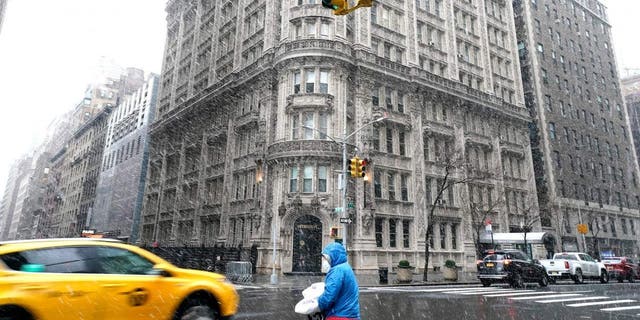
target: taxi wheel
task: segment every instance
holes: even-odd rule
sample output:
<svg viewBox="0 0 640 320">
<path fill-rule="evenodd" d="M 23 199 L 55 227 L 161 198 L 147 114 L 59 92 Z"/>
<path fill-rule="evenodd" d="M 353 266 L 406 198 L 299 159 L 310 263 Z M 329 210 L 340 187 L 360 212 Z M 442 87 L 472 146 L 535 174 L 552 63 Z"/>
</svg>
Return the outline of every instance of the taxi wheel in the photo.
<svg viewBox="0 0 640 320">
<path fill-rule="evenodd" d="M 199 305 L 195 306 L 192 306 L 185 310 L 184 314 L 178 319 L 182 320 L 214 320 L 218 319 L 218 318 L 214 310 L 210 306 L 206 305 Z"/>
<path fill-rule="evenodd" d="M 33 320 L 33 317 L 25 310 L 21 308 L 12 306 L 4 306 L 0 307 L 0 320 Z"/>
<path fill-rule="evenodd" d="M 174 320 L 218 320 L 219 318 L 218 310 L 214 306 L 217 304 L 213 298 L 204 294 L 197 294 L 189 297 L 182 303 L 173 319 Z"/>
<path fill-rule="evenodd" d="M 635 271 L 631 270 L 631 272 L 629 272 L 628 282 L 629 281 L 631 283 L 635 282 L 636 275 Z"/>
</svg>

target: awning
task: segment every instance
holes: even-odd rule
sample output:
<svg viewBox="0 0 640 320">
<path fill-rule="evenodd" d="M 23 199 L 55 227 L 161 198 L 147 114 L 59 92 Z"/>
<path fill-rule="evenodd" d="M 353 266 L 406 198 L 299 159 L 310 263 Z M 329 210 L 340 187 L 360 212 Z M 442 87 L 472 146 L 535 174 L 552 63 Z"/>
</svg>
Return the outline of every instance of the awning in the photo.
<svg viewBox="0 0 640 320">
<path fill-rule="evenodd" d="M 493 243 L 498 244 L 524 244 L 525 234 L 523 233 L 493 233 Z M 553 235 L 549 233 L 545 232 L 531 232 L 526 234 L 526 239 L 528 244 L 543 244 L 547 241 L 553 239 Z M 487 244 L 492 244 L 492 237 L 490 233 L 482 233 L 480 237 L 480 243 Z"/>
</svg>

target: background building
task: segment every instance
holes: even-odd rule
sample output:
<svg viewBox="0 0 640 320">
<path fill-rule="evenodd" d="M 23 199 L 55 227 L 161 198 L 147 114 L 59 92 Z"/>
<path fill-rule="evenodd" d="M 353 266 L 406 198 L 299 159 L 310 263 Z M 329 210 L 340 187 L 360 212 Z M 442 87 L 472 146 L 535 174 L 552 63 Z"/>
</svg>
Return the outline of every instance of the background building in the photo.
<svg viewBox="0 0 640 320">
<path fill-rule="evenodd" d="M 623 94 L 625 101 L 633 138 L 636 157 L 640 157 L 640 85 L 640 75 L 636 75 L 621 80 Z"/>
<path fill-rule="evenodd" d="M 148 128 L 153 119 L 155 112 L 159 80 L 157 75 L 151 74 L 144 85 L 137 91 L 121 100 L 109 116 L 107 132 L 103 155 L 101 170 L 96 191 L 95 206 L 89 224 L 92 229 L 124 239 L 135 241 L 135 235 L 138 231 L 146 173 L 148 153 Z"/>
<path fill-rule="evenodd" d="M 22 201 L 24 198 L 24 187 L 28 181 L 31 168 L 32 157 L 26 156 L 15 161 L 9 172 L 8 180 L 6 185 L 5 190 L 0 207 L 0 239 L 4 240 L 9 238 L 9 235 L 13 225 L 17 226 L 17 222 L 14 224 L 14 220 L 19 220 L 19 217 L 22 211 Z"/>
<path fill-rule="evenodd" d="M 620 255 L 638 255 L 637 231 L 640 200 L 638 185 L 638 163 L 632 144 L 629 118 L 622 99 L 606 9 L 600 2 L 591 0 L 551 1 L 533 1 L 513 0 L 516 18 L 517 34 L 526 104 L 534 120 L 531 134 L 534 166 L 543 226 L 555 229 L 562 250 L 585 250 L 598 257 L 600 251 L 611 250 Z M 575 228 L 579 222 L 590 226 L 585 247 Z"/>
<path fill-rule="evenodd" d="M 168 28 L 160 91 L 159 114 L 152 126 L 149 169 L 141 229 L 141 243 L 168 246 L 194 245 L 259 246 L 258 269 L 265 272 L 273 266 L 271 251 L 275 231 L 277 253 L 276 267 L 283 272 L 320 271 L 320 249 L 330 241 L 329 228 L 338 226 L 340 238 L 347 232 L 353 267 L 360 272 L 373 272 L 380 266 L 393 266 L 405 258 L 415 266 L 423 267 L 426 225 L 433 224 L 431 266 L 442 266 L 447 258 L 475 270 L 476 248 L 472 235 L 487 217 L 494 221 L 494 231 L 517 230 L 523 226 L 540 227 L 528 136 L 529 118 L 523 100 L 512 7 L 500 1 L 487 1 L 478 6 L 467 2 L 433 0 L 375 3 L 374 8 L 358 10 L 348 17 L 335 16 L 320 5 L 301 1 L 197 2 L 175 0 L 167 2 Z M 367 180 L 348 180 L 349 215 L 355 219 L 352 225 L 341 225 L 334 208 L 341 206 L 337 172 L 342 166 L 341 148 L 332 139 L 342 137 L 343 130 L 351 132 L 387 112 L 387 120 L 359 131 L 350 142 L 348 154 L 372 159 Z M 469 182 L 456 184 L 435 201 L 446 178 Z M 435 205 L 435 218 L 427 222 L 427 213 Z M 471 212 L 486 212 L 480 219 Z"/>
<path fill-rule="evenodd" d="M 6 11 L 7 4 L 8 0 L 0 0 L 0 31 L 1 33 L 4 18 Z"/>
<path fill-rule="evenodd" d="M 87 89 L 83 99 L 70 114 L 70 119 L 68 123 L 71 133 L 60 147 L 52 152 L 52 185 L 48 192 L 48 206 L 52 211 L 47 213 L 48 235 L 58 237 L 79 236 L 82 230 L 88 227 L 87 220 L 93 213 L 96 194 L 96 189 L 102 163 L 102 157 L 106 140 L 109 115 L 122 98 L 133 93 L 144 84 L 144 71 L 133 68 L 127 68 L 118 78 L 106 77 L 101 81 L 90 85 Z M 63 130 L 60 134 L 64 135 L 67 130 Z"/>
</svg>

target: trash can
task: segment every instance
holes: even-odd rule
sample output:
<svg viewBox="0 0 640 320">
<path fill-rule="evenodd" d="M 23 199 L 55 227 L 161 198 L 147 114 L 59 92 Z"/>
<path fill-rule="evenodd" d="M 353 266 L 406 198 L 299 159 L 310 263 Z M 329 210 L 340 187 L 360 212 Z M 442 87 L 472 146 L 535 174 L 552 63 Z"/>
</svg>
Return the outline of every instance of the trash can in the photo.
<svg viewBox="0 0 640 320">
<path fill-rule="evenodd" d="M 378 274 L 379 272 L 379 280 L 380 284 L 387 284 L 388 282 L 388 268 L 386 267 L 379 267 Z"/>
</svg>

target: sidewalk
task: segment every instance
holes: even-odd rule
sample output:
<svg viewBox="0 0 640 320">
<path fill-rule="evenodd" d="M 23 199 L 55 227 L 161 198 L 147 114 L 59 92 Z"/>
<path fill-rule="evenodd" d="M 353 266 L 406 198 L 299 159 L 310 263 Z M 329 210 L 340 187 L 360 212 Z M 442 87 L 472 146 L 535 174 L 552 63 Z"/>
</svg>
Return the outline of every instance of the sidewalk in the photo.
<svg viewBox="0 0 640 320">
<path fill-rule="evenodd" d="M 358 282 L 361 287 L 381 286 L 397 286 L 401 285 L 406 286 L 429 285 L 461 285 L 478 284 L 480 283 L 476 276 L 476 272 L 464 272 L 460 271 L 458 274 L 458 281 L 445 281 L 441 272 L 429 272 L 427 282 L 422 282 L 423 274 L 414 274 L 412 283 L 407 283 L 400 284 L 396 283 L 396 274 L 388 274 L 388 284 L 380 284 L 378 274 L 356 275 Z M 270 275 L 255 274 L 253 283 L 241 283 L 248 285 L 255 285 L 270 288 L 297 289 L 303 289 L 314 283 L 324 281 L 324 276 L 298 275 L 278 275 L 278 282 L 275 286 L 270 283 Z"/>
</svg>

